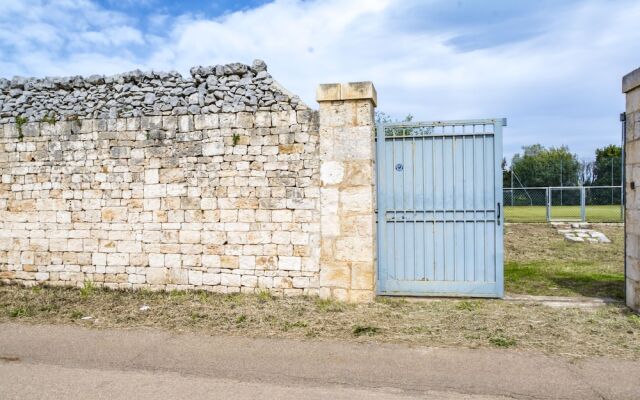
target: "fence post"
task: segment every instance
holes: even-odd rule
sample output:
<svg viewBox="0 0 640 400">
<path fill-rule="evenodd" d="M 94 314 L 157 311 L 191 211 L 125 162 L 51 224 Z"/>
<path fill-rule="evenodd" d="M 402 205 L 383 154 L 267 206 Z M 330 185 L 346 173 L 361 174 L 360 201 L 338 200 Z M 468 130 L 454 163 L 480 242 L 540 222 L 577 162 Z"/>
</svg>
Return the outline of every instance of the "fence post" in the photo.
<svg viewBox="0 0 640 400">
<path fill-rule="evenodd" d="M 586 191 L 584 186 L 580 186 L 580 200 L 581 220 L 582 222 L 586 222 Z"/>
<path fill-rule="evenodd" d="M 550 189 L 548 186 L 546 189 L 546 216 L 547 222 L 550 222 L 551 220 L 551 200 Z"/>
</svg>

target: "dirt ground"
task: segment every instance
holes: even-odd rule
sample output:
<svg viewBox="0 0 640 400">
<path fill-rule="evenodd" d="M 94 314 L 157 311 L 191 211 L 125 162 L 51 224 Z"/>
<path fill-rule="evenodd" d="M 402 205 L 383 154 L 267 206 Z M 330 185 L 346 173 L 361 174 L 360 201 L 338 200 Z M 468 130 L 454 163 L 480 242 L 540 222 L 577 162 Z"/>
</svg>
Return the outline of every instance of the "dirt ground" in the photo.
<svg viewBox="0 0 640 400">
<path fill-rule="evenodd" d="M 623 300 L 624 296 L 624 227 L 619 224 L 592 224 L 593 228 L 604 233 L 613 242 L 608 244 L 594 243 L 576 243 L 567 241 L 548 224 L 506 224 L 505 229 L 505 290 L 509 293 L 539 295 L 605 297 Z"/>
<path fill-rule="evenodd" d="M 498 300 L 456 300 L 450 299 L 418 301 L 382 298 L 371 304 L 353 305 L 305 297 L 289 298 L 274 298 L 264 292 L 258 295 L 223 295 L 204 292 L 180 292 L 162 293 L 142 291 L 117 292 L 99 289 L 25 288 L 13 286 L 0 286 L 0 322 L 48 323 L 71 324 L 93 327 L 139 328 L 144 327 L 222 335 L 261 337 L 277 337 L 322 340 L 333 339 L 361 342 L 389 342 L 422 346 L 482 348 L 494 347 L 536 350 L 569 357 L 605 356 L 640 360 L 640 318 L 621 305 L 609 305 L 594 309 L 569 308 L 559 309 L 533 303 L 510 302 Z"/>
</svg>

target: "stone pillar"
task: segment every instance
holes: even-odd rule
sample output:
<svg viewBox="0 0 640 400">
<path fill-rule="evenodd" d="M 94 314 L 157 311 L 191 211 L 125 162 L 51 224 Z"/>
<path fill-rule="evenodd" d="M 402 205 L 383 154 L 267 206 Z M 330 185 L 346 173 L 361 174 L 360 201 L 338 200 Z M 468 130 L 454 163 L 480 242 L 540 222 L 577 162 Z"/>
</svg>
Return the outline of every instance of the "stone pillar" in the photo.
<svg viewBox="0 0 640 400">
<path fill-rule="evenodd" d="M 317 90 L 317 100 L 320 106 L 319 113 L 321 196 L 321 236 L 320 297 L 355 302 L 371 301 L 375 295 L 376 253 L 375 202 L 375 130 L 374 111 L 377 99 L 375 88 L 370 81 L 342 84 L 321 84 Z"/>
<path fill-rule="evenodd" d="M 640 193 L 637 193 L 640 189 L 640 67 L 623 77 L 622 86 L 623 91 L 626 95 L 626 108 L 625 112 L 626 126 L 625 151 L 625 222 L 626 244 L 625 258 L 626 264 L 625 273 L 626 295 L 626 304 L 635 311 L 640 311 Z"/>
</svg>

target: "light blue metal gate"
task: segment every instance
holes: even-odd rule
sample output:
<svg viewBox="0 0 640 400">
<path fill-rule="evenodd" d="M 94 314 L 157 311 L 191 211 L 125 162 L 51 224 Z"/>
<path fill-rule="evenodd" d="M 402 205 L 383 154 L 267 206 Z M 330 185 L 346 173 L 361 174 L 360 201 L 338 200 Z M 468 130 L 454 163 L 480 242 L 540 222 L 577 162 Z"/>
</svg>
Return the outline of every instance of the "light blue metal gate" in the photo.
<svg viewBox="0 0 640 400">
<path fill-rule="evenodd" d="M 506 125 L 506 118 L 480 120 L 452 121 L 379 125 L 377 131 L 378 268 L 377 286 L 379 294 L 400 295 L 503 297 L 502 159 L 502 127 Z"/>
</svg>

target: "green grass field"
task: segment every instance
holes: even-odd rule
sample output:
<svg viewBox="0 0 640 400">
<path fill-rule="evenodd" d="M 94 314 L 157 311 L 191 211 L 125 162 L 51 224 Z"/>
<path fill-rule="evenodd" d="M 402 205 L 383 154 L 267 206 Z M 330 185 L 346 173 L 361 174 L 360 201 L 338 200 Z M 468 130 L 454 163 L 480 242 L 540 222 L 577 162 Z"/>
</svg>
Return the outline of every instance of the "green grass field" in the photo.
<svg viewBox="0 0 640 400">
<path fill-rule="evenodd" d="M 504 216 L 506 222 L 546 222 L 546 207 L 542 206 L 504 206 Z M 601 205 L 597 206 L 586 206 L 586 218 L 588 222 L 622 222 L 621 209 L 619 205 Z M 553 220 L 580 220 L 580 206 L 552 206 L 551 216 Z"/>
</svg>

